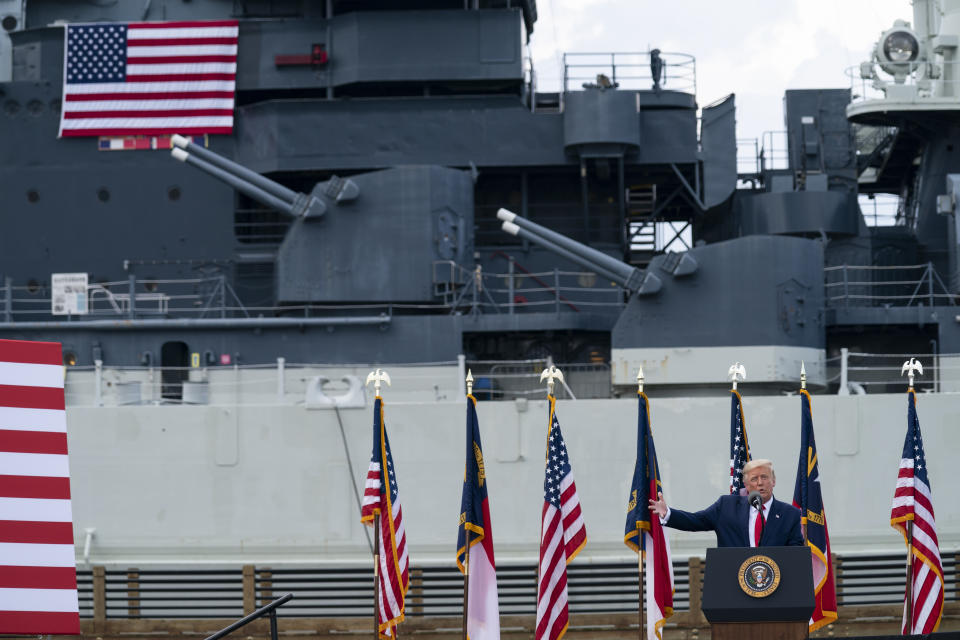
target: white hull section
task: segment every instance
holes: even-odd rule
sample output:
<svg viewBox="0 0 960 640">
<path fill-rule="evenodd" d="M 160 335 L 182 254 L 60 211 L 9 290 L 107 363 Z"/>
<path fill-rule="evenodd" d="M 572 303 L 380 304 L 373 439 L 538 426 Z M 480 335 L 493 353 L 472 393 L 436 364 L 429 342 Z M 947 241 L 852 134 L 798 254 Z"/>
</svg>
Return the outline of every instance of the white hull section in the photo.
<svg viewBox="0 0 960 640">
<path fill-rule="evenodd" d="M 87 528 L 95 528 L 87 560 L 89 564 L 140 567 L 159 564 L 366 564 L 370 559 L 353 483 L 362 489 L 371 449 L 372 409 L 340 409 L 346 448 L 335 411 L 280 404 L 246 405 L 221 404 L 206 406 L 71 407 L 67 413 L 76 549 L 81 568 Z M 859 396 L 813 396 L 813 412 L 826 514 L 835 553 L 902 551 L 902 537 L 889 526 L 889 514 L 906 426 L 906 394 Z M 384 388 L 385 414 L 402 498 L 412 564 L 453 564 L 463 469 L 465 401 L 391 401 L 390 389 Z M 636 444 L 637 399 L 608 400 L 558 401 L 557 411 L 565 435 L 590 536 L 579 562 L 635 558 L 621 541 Z M 548 408 L 545 400 L 478 403 L 498 563 L 535 562 L 542 501 L 544 443 Z M 684 509 L 704 508 L 727 490 L 730 393 L 709 397 L 659 398 L 651 391 L 652 425 L 668 502 Z M 942 549 L 960 548 L 960 501 L 955 490 L 955 465 L 960 453 L 960 394 L 920 394 L 919 409 Z M 778 480 L 775 496 L 791 501 L 799 450 L 800 401 L 798 397 L 751 397 L 749 385 L 741 385 L 752 455 L 774 459 Z M 672 533 L 673 556 L 700 555 L 716 542 L 713 534 Z"/>
</svg>

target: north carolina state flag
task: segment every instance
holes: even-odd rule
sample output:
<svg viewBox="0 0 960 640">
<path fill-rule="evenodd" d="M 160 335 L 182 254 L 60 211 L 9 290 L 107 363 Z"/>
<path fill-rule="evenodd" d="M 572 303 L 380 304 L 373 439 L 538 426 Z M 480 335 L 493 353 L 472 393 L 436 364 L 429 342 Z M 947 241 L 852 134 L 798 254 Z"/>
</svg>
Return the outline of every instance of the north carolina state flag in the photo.
<svg viewBox="0 0 960 640">
<path fill-rule="evenodd" d="M 467 632 L 469 640 L 500 640 L 498 595 L 491 521 L 475 397 L 471 395 L 467 397 L 466 442 L 466 458 L 457 547 L 457 563 L 460 570 L 468 576 Z M 466 541 L 466 531 L 470 532 L 469 547 Z"/>
<path fill-rule="evenodd" d="M 810 397 L 807 391 L 801 389 L 801 445 L 793 504 L 801 510 L 801 524 L 805 528 L 807 543 L 812 555 L 815 604 L 809 623 L 809 631 L 812 632 L 835 621 L 838 616 L 835 584 L 825 512 L 822 499 L 821 484 L 812 420 Z"/>
</svg>

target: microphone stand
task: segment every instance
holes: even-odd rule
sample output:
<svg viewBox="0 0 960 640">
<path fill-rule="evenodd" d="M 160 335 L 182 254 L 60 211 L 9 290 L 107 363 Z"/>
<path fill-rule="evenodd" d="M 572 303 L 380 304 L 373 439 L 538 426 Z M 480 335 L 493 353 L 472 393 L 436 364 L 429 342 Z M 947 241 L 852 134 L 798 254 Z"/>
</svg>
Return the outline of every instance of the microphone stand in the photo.
<svg viewBox="0 0 960 640">
<path fill-rule="evenodd" d="M 759 507 L 755 504 L 751 503 L 751 507 L 758 509 L 758 517 L 761 523 L 760 538 L 756 540 L 756 546 L 759 547 L 762 539 L 763 533 L 765 529 L 764 505 L 762 499 L 763 498 L 758 497 L 756 501 L 759 503 Z"/>
</svg>

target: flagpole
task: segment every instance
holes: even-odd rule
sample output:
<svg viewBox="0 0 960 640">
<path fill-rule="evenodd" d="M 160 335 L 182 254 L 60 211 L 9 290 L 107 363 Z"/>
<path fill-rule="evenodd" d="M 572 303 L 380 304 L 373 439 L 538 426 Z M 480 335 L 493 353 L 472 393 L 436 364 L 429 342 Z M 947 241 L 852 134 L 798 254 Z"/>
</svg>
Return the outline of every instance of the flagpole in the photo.
<svg viewBox="0 0 960 640">
<path fill-rule="evenodd" d="M 806 392 L 806 375 L 804 362 L 802 359 L 801 364 L 800 383 L 801 381 L 801 398 L 802 402 L 805 400 L 804 395 Z M 807 532 L 807 528 L 804 524 L 801 528 L 804 544 L 804 546 L 808 546 L 809 542 Z M 802 513 L 802 521 L 806 521 L 807 504 L 801 504 L 800 506 Z M 806 492 L 802 493 L 805 497 Z M 801 442 L 801 447 L 803 446 L 803 442 Z M 812 406 L 811 408 L 811 414 L 812 412 Z"/>
<path fill-rule="evenodd" d="M 907 577 L 907 597 L 906 610 L 908 623 L 907 630 L 907 634 L 913 634 L 913 584 L 914 580 L 913 573 L 912 528 L 913 530 L 913 520 L 907 522 L 907 532 L 908 546 L 907 557 L 907 567 L 906 571 Z"/>
<path fill-rule="evenodd" d="M 907 556 L 906 577 L 907 581 L 906 602 L 907 634 L 913 634 L 913 611 L 914 597 L 913 555 L 913 542 L 912 544 L 913 520 L 907 522 L 906 530 L 907 532 Z M 908 394 L 913 392 L 913 382 L 914 374 L 911 368 L 908 376 L 909 382 Z"/>
<path fill-rule="evenodd" d="M 470 531 L 464 523 L 465 535 L 465 548 L 463 564 L 464 570 L 463 613 L 462 636 L 463 640 L 467 640 L 468 636 L 469 589 L 469 567 L 470 545 Z"/>
<path fill-rule="evenodd" d="M 373 523 L 374 529 L 374 577 L 373 606 L 374 640 L 378 640 L 380 636 L 379 621 L 380 567 L 380 550 L 382 513 L 378 510 L 374 515 Z M 364 385 L 374 384 L 375 399 L 383 400 L 380 395 L 381 385 L 384 381 L 390 387 L 391 379 L 387 372 L 379 368 L 368 374 Z M 381 478 L 381 490 L 390 491 L 388 473 L 386 466 L 386 458 L 384 454 L 384 443 L 381 439 L 381 462 L 380 466 Z M 393 630 L 393 639 L 397 640 L 396 626 Z M 383 435 L 383 425 L 381 420 L 381 438 Z"/>
<path fill-rule="evenodd" d="M 464 583 L 462 636 L 462 640 L 468 640 L 469 588 L 469 568 L 470 546 L 470 537 L 471 532 L 465 520 L 464 525 L 465 540 L 463 566 Z M 474 379 L 472 375 L 472 370 L 468 370 L 468 373 L 465 379 L 467 394 L 467 404 L 471 402 Z"/>
<path fill-rule="evenodd" d="M 551 433 L 553 413 L 552 410 L 556 399 L 554 395 L 555 380 L 558 379 L 563 383 L 563 373 L 552 364 L 541 372 L 540 382 L 547 381 L 548 395 L 548 420 L 547 439 L 546 443 L 548 447 Z M 536 597 L 538 607 L 540 600 L 541 568 L 542 558 L 538 553 L 537 570 Z M 541 527 L 540 540 L 542 545 L 543 537 L 543 520 L 541 517 Z M 534 635 L 536 637 L 536 624 L 537 620 L 535 618 Z M 549 448 L 545 453 L 549 453 Z M 542 554 L 542 546 L 540 551 Z"/>
<path fill-rule="evenodd" d="M 644 610 L 643 603 L 644 589 L 643 536 L 644 534 L 642 529 L 638 526 L 637 531 L 638 535 L 637 540 L 639 544 L 638 555 L 638 570 L 639 580 L 638 599 L 639 603 L 638 614 L 639 619 L 638 628 L 638 636 L 639 640 L 643 640 L 644 636 Z M 656 513 L 651 516 L 656 518 Z"/>
<path fill-rule="evenodd" d="M 638 525 L 637 530 L 638 556 L 638 575 L 639 579 L 638 592 L 638 639 L 643 640 L 644 636 L 644 610 L 643 603 L 644 597 L 644 565 L 643 561 L 644 549 L 644 542 L 643 531 Z M 643 393 L 644 377 L 642 367 L 640 367 L 637 375 L 638 391 L 638 395 Z M 654 513 L 651 513 L 651 519 L 658 516 Z"/>
<path fill-rule="evenodd" d="M 373 612 L 374 634 L 374 640 L 379 639 L 379 584 L 380 546 L 380 522 L 381 514 L 377 512 L 374 519 L 374 529 L 375 533 L 374 540 L 374 569 Z"/>
<path fill-rule="evenodd" d="M 907 560 L 906 575 L 907 579 L 906 602 L 907 632 L 913 634 L 913 609 L 914 601 L 913 550 L 913 520 L 909 520 L 906 524 L 907 540 Z M 914 388 L 914 383 L 915 371 L 923 375 L 923 369 L 921 364 L 914 357 L 902 364 L 901 375 L 906 371 L 908 379 L 908 394 L 915 393 Z"/>
</svg>

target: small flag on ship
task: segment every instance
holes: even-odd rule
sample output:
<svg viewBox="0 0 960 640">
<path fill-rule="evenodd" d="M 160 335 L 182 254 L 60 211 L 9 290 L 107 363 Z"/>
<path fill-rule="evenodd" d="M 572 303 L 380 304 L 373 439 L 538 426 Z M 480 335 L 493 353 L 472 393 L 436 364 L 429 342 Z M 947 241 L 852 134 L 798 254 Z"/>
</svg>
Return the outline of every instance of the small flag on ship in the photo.
<svg viewBox="0 0 960 640">
<path fill-rule="evenodd" d="M 101 151 L 159 150 L 169 150 L 173 148 L 172 135 L 164 135 L 162 136 L 101 136 L 98 140 L 97 148 Z M 209 135 L 196 135 L 194 136 L 185 136 L 193 143 L 205 148 L 209 146 Z"/>
</svg>

